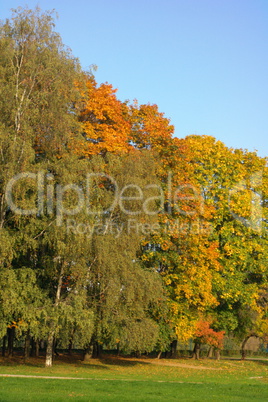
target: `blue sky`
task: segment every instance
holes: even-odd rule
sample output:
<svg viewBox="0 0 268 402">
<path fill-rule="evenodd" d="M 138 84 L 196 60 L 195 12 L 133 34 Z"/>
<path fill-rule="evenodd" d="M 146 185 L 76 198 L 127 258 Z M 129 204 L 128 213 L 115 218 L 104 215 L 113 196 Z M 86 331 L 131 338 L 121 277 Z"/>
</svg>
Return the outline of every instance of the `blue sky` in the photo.
<svg viewBox="0 0 268 402">
<path fill-rule="evenodd" d="M 257 150 L 259 155 L 268 157 L 268 0 L 88 0 L 60 0 L 20 1 L 10 0 L 0 5 L 0 18 L 4 19 L 12 14 L 9 9 L 27 5 L 33 9 L 37 4 L 44 10 L 56 9 L 59 15 L 55 28 L 61 35 L 64 43 L 72 49 L 74 55 L 79 58 L 83 68 L 88 69 L 91 64 L 96 64 L 99 68 L 95 74 L 98 83 L 108 82 L 118 89 L 118 97 L 122 100 L 130 100 L 137 99 L 139 103 L 155 103 L 175 127 L 175 136 L 182 137 L 192 134 L 211 135 L 222 141 L 229 147 Z"/>
</svg>

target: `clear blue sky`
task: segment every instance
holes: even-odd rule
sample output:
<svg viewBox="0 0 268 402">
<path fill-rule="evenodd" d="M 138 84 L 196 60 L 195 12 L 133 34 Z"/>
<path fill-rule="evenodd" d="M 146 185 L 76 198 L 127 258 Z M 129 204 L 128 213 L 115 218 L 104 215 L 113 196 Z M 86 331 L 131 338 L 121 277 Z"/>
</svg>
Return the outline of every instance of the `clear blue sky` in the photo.
<svg viewBox="0 0 268 402">
<path fill-rule="evenodd" d="M 0 2 L 0 19 L 11 16 L 10 9 L 28 4 L 29 8 L 34 8 L 37 4 L 44 10 L 56 9 L 59 15 L 55 28 L 61 35 L 64 43 L 72 49 L 74 55 L 80 59 L 83 68 L 87 69 L 91 64 L 96 64 L 99 68 L 95 74 L 97 82 L 108 82 L 118 89 L 118 97 L 122 100 L 130 100 L 137 99 L 139 103 L 155 103 L 175 127 L 175 135 L 180 138 L 190 134 L 211 135 L 224 142 L 228 147 L 257 149 L 260 156 L 268 156 L 268 0 L 85 0 L 58 0 L 22 1 L 11 0 Z"/>
</svg>

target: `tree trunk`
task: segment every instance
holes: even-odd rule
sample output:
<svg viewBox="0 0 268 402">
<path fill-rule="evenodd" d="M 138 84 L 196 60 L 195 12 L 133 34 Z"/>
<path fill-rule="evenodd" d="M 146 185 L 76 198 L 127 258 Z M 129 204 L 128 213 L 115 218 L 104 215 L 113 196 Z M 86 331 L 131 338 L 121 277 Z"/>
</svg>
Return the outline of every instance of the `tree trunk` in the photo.
<svg viewBox="0 0 268 402">
<path fill-rule="evenodd" d="M 75 328 L 73 328 L 71 332 L 69 341 L 68 350 L 68 354 L 71 356 L 72 355 L 73 343 L 75 331 Z"/>
<path fill-rule="evenodd" d="M 31 356 L 34 357 L 39 357 L 39 340 L 34 340 L 34 338 L 32 338 L 31 343 Z"/>
<path fill-rule="evenodd" d="M 94 337 L 91 341 L 89 346 L 86 350 L 84 357 L 84 361 L 85 361 L 92 358 L 98 358 L 101 356 L 102 348 L 98 341 L 92 340 L 96 338 Z"/>
<path fill-rule="evenodd" d="M 91 345 L 85 350 L 83 361 L 85 361 L 85 362 L 91 359 L 93 354 L 93 344 L 89 344 Z"/>
<path fill-rule="evenodd" d="M 245 347 L 248 340 L 251 336 L 252 335 L 248 336 L 247 336 L 242 343 L 241 348 L 241 359 L 244 360 L 245 360 L 246 356 L 246 351 Z"/>
<path fill-rule="evenodd" d="M 217 349 L 215 351 L 215 356 L 217 360 L 220 360 L 220 351 L 221 350 Z"/>
<path fill-rule="evenodd" d="M 53 355 L 54 337 L 54 330 L 50 332 L 47 340 L 46 357 L 45 366 L 47 367 L 51 367 L 53 363 Z"/>
<path fill-rule="evenodd" d="M 136 352 L 135 350 L 135 357 L 137 358 L 141 358 L 141 352 L 137 350 Z"/>
<path fill-rule="evenodd" d="M 8 356 L 13 356 L 14 350 L 14 345 L 15 331 L 15 327 L 12 327 L 7 329 L 8 343 Z"/>
<path fill-rule="evenodd" d="M 54 355 L 59 356 L 59 354 L 57 350 L 57 348 L 58 340 L 56 339 L 54 339 L 53 349 L 53 353 Z"/>
<path fill-rule="evenodd" d="M 117 345 L 117 356 L 121 355 L 120 354 L 120 342 L 118 342 Z"/>
<path fill-rule="evenodd" d="M 212 346 L 210 346 L 208 351 L 207 358 L 212 358 L 213 356 L 214 347 Z"/>
<path fill-rule="evenodd" d="M 162 354 L 162 350 L 161 352 L 160 350 L 157 356 L 157 359 L 160 359 Z"/>
<path fill-rule="evenodd" d="M 171 356 L 172 358 L 176 358 L 177 356 L 177 340 L 173 340 L 171 344 Z"/>
<path fill-rule="evenodd" d="M 68 347 L 68 353 L 71 357 L 72 355 L 73 341 L 74 340 L 70 339 Z"/>
<path fill-rule="evenodd" d="M 54 345 L 55 336 L 56 326 L 54 322 L 51 322 L 50 328 L 50 332 L 48 336 L 47 342 L 46 355 L 45 367 L 51 367 L 53 363 L 53 359 Z M 59 305 L 61 293 L 63 276 L 64 270 L 64 266 L 62 262 L 58 281 L 57 288 L 54 306 L 57 310 L 58 305 Z M 60 262 L 60 258 L 59 256 L 59 260 Z"/>
<path fill-rule="evenodd" d="M 102 346 L 96 341 L 94 342 L 93 343 L 93 351 L 92 358 L 97 358 L 101 357 L 102 350 Z"/>
<path fill-rule="evenodd" d="M 6 347 L 7 336 L 6 335 L 3 337 L 2 352 L 2 357 L 5 357 Z"/>
<path fill-rule="evenodd" d="M 196 358 L 194 359 L 199 360 L 200 356 L 200 345 L 201 347 L 200 343 L 196 342 L 194 346 L 192 358 Z"/>
<path fill-rule="evenodd" d="M 39 340 L 38 338 L 35 342 L 35 356 L 38 357 L 39 357 L 39 350 L 40 349 L 39 345 L 40 347 Z"/>
<path fill-rule="evenodd" d="M 24 354 L 24 358 L 27 359 L 29 358 L 30 354 L 30 347 L 31 341 L 30 330 L 27 330 L 27 332 L 25 338 Z"/>
</svg>

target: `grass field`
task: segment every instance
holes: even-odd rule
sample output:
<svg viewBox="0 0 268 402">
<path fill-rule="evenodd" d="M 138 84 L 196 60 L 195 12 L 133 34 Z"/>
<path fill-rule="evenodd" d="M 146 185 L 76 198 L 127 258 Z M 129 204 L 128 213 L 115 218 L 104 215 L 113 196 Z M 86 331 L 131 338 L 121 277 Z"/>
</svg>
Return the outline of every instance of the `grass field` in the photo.
<svg viewBox="0 0 268 402">
<path fill-rule="evenodd" d="M 25 365 L 22 358 L 6 359 L 1 359 L 0 374 L 5 376 L 0 376 L 0 401 L 63 401 L 67 400 L 80 401 L 217 401 L 268 401 L 268 360 L 241 361 L 237 360 L 205 360 L 195 361 L 188 359 L 159 360 L 155 359 L 125 359 L 113 357 L 109 357 L 84 363 L 77 359 L 64 356 L 60 356 L 55 362 L 53 367 L 49 369 L 44 368 L 44 362 L 43 358 L 30 359 Z M 13 375 L 36 376 L 36 378 L 30 377 L 10 377 L 6 375 Z M 62 378 L 41 378 L 43 377 L 64 377 Z"/>
</svg>

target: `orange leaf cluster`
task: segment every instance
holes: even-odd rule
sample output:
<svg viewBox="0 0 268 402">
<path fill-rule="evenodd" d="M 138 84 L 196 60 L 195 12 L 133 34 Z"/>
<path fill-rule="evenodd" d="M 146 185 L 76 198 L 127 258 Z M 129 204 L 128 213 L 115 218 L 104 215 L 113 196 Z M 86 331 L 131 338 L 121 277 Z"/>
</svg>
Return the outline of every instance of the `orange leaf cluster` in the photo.
<svg viewBox="0 0 268 402">
<path fill-rule="evenodd" d="M 130 130 L 130 124 L 126 118 L 127 112 L 127 106 L 116 98 L 116 90 L 108 83 L 102 84 L 98 87 L 96 83 L 93 79 L 89 79 L 86 84 L 88 90 L 84 96 L 84 108 L 80 116 L 83 132 L 83 139 L 76 143 L 76 147 L 75 152 L 80 155 L 87 156 L 98 154 L 105 154 L 106 152 L 119 153 L 124 153 L 130 150 L 129 142 Z"/>
<path fill-rule="evenodd" d="M 223 347 L 223 341 L 225 332 L 223 331 L 215 332 L 210 326 L 211 323 L 208 321 L 200 321 L 196 324 L 195 337 L 202 343 L 207 344 L 211 346 L 213 346 L 220 349 Z"/>
</svg>

